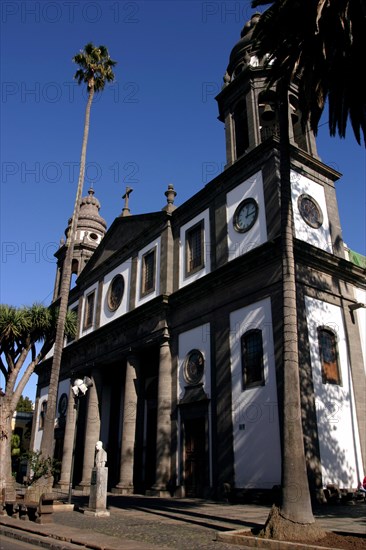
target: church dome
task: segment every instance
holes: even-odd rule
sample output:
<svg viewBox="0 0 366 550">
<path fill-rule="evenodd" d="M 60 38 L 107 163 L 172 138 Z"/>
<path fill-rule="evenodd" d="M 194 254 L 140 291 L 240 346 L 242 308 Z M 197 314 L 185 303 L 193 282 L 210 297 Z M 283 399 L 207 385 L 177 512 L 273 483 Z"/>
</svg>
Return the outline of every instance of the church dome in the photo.
<svg viewBox="0 0 366 550">
<path fill-rule="evenodd" d="M 241 32 L 241 39 L 236 43 L 231 52 L 227 69 L 224 80 L 227 84 L 236 77 L 249 65 L 253 65 L 253 54 L 251 46 L 252 46 L 252 37 L 254 29 L 261 15 L 259 12 L 252 15 L 250 20 L 246 22 Z M 255 57 L 254 66 L 258 65 L 258 61 Z"/>
<path fill-rule="evenodd" d="M 99 236 L 98 240 L 105 235 L 107 226 L 105 220 L 100 216 L 99 211 L 101 206 L 99 200 L 94 195 L 94 189 L 90 188 L 88 192 L 88 196 L 86 196 L 81 199 L 79 215 L 77 227 L 77 235 L 83 236 L 87 233 L 91 235 L 95 233 Z M 69 218 L 68 226 L 65 232 L 66 236 L 71 227 L 71 222 L 72 218 Z"/>
</svg>

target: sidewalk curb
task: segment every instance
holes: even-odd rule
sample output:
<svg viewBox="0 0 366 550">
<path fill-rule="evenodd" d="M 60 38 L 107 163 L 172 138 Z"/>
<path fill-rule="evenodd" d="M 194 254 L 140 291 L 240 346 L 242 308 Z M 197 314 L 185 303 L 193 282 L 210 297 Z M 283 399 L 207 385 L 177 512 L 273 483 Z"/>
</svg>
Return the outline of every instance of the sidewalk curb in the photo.
<svg viewBox="0 0 366 550">
<path fill-rule="evenodd" d="M 239 545 L 246 548 L 257 548 L 265 550 L 328 550 L 324 547 L 305 543 L 281 541 L 253 536 L 245 536 L 249 529 L 245 530 L 239 530 L 223 532 L 217 532 L 216 536 L 216 540 L 223 542 Z M 353 533 L 348 533 L 349 537 L 355 534 Z M 332 550 L 342 550 L 333 547 Z"/>
<path fill-rule="evenodd" d="M 49 537 L 41 536 L 18 529 L 16 529 L 6 526 L 0 525 L 0 536 L 8 538 L 31 544 L 37 547 L 50 548 L 53 550 L 75 550 L 75 546 L 65 541 L 57 541 Z"/>
<path fill-rule="evenodd" d="M 29 521 L 20 520 L 6 516 L 0 516 L 0 534 L 8 537 L 39 546 L 50 548 L 53 550 L 75 550 L 75 546 L 96 550 L 151 550 L 159 548 L 156 545 L 148 544 L 133 540 L 127 539 L 122 539 L 95 532 L 91 535 L 89 530 L 82 531 L 71 527 L 67 527 L 54 524 L 39 525 Z"/>
</svg>

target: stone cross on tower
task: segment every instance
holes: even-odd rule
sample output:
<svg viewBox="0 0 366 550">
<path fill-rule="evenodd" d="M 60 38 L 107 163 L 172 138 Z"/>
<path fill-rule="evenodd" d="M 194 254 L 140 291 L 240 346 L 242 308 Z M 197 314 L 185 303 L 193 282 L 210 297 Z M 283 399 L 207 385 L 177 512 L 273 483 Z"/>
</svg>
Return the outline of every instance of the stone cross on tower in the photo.
<svg viewBox="0 0 366 550">
<path fill-rule="evenodd" d="M 129 216 L 130 214 L 130 210 L 128 205 L 129 203 L 129 196 L 133 189 L 129 187 L 126 187 L 126 191 L 125 193 L 122 197 L 125 201 L 124 207 L 122 211 L 122 216 Z"/>
</svg>

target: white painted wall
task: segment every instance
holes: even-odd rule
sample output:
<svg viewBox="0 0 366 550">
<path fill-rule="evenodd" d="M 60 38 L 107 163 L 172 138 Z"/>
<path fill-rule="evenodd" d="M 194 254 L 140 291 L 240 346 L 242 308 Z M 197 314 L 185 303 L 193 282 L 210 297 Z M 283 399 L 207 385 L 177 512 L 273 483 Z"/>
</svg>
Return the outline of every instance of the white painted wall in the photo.
<svg viewBox="0 0 366 550">
<path fill-rule="evenodd" d="M 360 450 L 359 434 L 355 410 L 352 384 L 342 312 L 340 307 L 309 297 L 305 297 L 307 321 L 309 337 L 311 362 L 316 403 L 316 407 L 323 485 L 330 483 L 335 483 L 344 488 L 356 488 L 359 480 L 363 479 L 362 462 Z M 318 326 L 327 326 L 337 334 L 339 361 L 341 372 L 342 386 L 322 383 L 321 368 L 317 331 Z"/>
<path fill-rule="evenodd" d="M 190 351 L 194 349 L 201 351 L 205 360 L 204 373 L 202 381 L 203 385 L 203 389 L 209 398 L 211 397 L 211 366 L 210 343 L 210 324 L 206 323 L 179 335 L 178 375 L 178 399 L 182 398 L 184 394 L 184 389 L 187 384 L 184 379 L 183 375 L 185 358 Z"/>
<path fill-rule="evenodd" d="M 292 198 L 295 232 L 296 238 L 300 240 L 305 241 L 314 246 L 331 253 L 333 252 L 329 227 L 329 222 L 324 190 L 323 186 L 294 171 L 291 171 L 291 178 Z M 311 227 L 303 220 L 298 207 L 298 199 L 301 194 L 306 194 L 314 198 L 322 210 L 323 216 L 323 221 L 322 226 L 317 229 Z"/>
<path fill-rule="evenodd" d="M 357 319 L 360 335 L 361 344 L 365 374 L 366 376 L 366 307 L 358 309 L 354 311 L 354 314 Z M 366 291 L 357 287 L 355 290 L 355 297 L 356 301 L 362 304 L 366 304 Z"/>
<path fill-rule="evenodd" d="M 160 237 L 146 246 L 138 252 L 137 275 L 137 284 L 136 307 L 137 307 L 143 304 L 159 295 L 160 291 L 159 285 L 160 283 L 160 268 L 161 246 L 161 241 Z M 141 285 L 142 261 L 142 257 L 153 248 L 157 249 L 156 250 L 156 259 L 155 282 L 155 290 L 145 296 L 141 296 Z"/>
<path fill-rule="evenodd" d="M 179 335 L 178 346 L 178 400 L 184 396 L 184 390 L 187 385 L 183 377 L 185 359 L 188 353 L 194 349 L 200 350 L 205 359 L 204 372 L 202 380 L 203 386 L 203 390 L 208 397 L 211 398 L 211 370 L 210 335 L 210 324 L 206 323 Z M 181 446 L 181 442 L 182 438 L 181 433 L 181 423 L 180 414 L 178 410 L 178 443 L 177 466 L 177 482 L 180 486 L 183 482 L 182 476 L 183 468 L 183 450 Z M 208 427 L 209 439 L 208 443 L 209 463 L 209 472 L 210 486 L 212 486 L 212 437 L 211 412 L 211 402 L 208 408 Z"/>
<path fill-rule="evenodd" d="M 126 313 L 128 310 L 130 291 L 131 260 L 130 258 L 105 276 L 103 283 L 102 296 L 102 306 L 101 310 L 100 327 Z M 124 293 L 120 306 L 114 311 L 110 311 L 107 304 L 109 286 L 113 278 L 119 274 L 123 275 L 124 281 Z"/>
<path fill-rule="evenodd" d="M 211 271 L 210 242 L 209 210 L 207 209 L 185 224 L 180 229 L 179 256 L 179 286 L 180 288 L 189 284 L 206 275 Z M 192 227 L 200 222 L 202 219 L 204 222 L 203 250 L 204 258 L 204 264 L 202 269 L 186 275 L 186 232 Z"/>
<path fill-rule="evenodd" d="M 244 254 L 267 241 L 267 234 L 265 208 L 263 190 L 262 172 L 258 172 L 250 178 L 238 186 L 227 194 L 227 223 L 228 241 L 229 261 L 230 261 Z M 235 211 L 239 204 L 246 198 L 254 198 L 258 204 L 259 208 L 258 218 L 252 228 L 245 233 L 239 233 L 234 229 L 233 220 Z"/>
<path fill-rule="evenodd" d="M 264 488 L 269 489 L 276 485 L 281 483 L 281 453 L 277 398 L 271 308 L 271 302 L 268 298 L 232 312 L 230 316 L 230 337 L 233 409 L 232 413 L 234 444 L 234 458 L 235 484 L 236 488 Z M 258 329 L 262 331 L 264 361 L 264 371 L 265 385 L 244 390 L 242 386 L 241 336 L 250 329 Z"/>
<path fill-rule="evenodd" d="M 97 243 L 98 244 L 100 243 L 102 239 L 102 235 L 98 234 L 100 233 L 96 231 L 84 230 L 79 230 L 76 239 L 76 241 L 82 241 L 85 239 L 93 243 Z M 96 235 L 98 239 L 94 239 L 90 237 L 91 234 Z"/>
</svg>

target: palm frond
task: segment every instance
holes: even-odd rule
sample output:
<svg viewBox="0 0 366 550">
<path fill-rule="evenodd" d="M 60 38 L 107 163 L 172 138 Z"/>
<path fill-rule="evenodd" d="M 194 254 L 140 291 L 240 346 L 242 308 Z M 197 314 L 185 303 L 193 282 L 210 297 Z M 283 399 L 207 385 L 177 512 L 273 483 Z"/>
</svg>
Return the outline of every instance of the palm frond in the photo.
<svg viewBox="0 0 366 550">
<path fill-rule="evenodd" d="M 361 75 L 366 47 L 366 11 L 362 0 L 339 0 L 335 1 L 315 0 L 302 1 L 298 0 L 252 0 L 252 7 L 270 4 L 269 8 L 263 13 L 253 32 L 254 47 L 261 58 L 268 57 L 267 65 L 269 69 L 268 86 L 273 86 L 281 79 L 289 82 L 296 78 L 299 91 L 299 106 L 302 113 L 302 123 L 303 127 L 309 122 L 312 129 L 316 134 L 321 115 L 327 102 L 329 110 L 329 126 L 330 134 L 345 137 L 347 123 L 350 119 L 357 143 L 361 144 L 361 131 L 366 144 L 366 86 L 361 80 Z"/>
<path fill-rule="evenodd" d="M 85 45 L 84 49 L 73 57 L 74 62 L 79 65 L 79 69 L 75 73 L 74 78 L 79 84 L 86 83 L 89 89 L 92 85 L 96 92 L 103 90 L 106 82 L 112 82 L 114 79 L 114 74 L 112 68 L 118 63 L 110 58 L 108 50 L 105 46 L 95 46 L 91 42 Z"/>
<path fill-rule="evenodd" d="M 75 311 L 69 310 L 68 311 L 66 316 L 65 327 L 65 336 L 72 338 L 76 338 L 77 322 L 77 315 Z"/>
<path fill-rule="evenodd" d="M 30 320 L 26 308 L 17 308 L 4 304 L 0 304 L 0 334 L 1 346 L 3 346 L 3 342 L 8 342 L 23 338 L 24 334 L 29 331 L 30 325 Z"/>
</svg>

